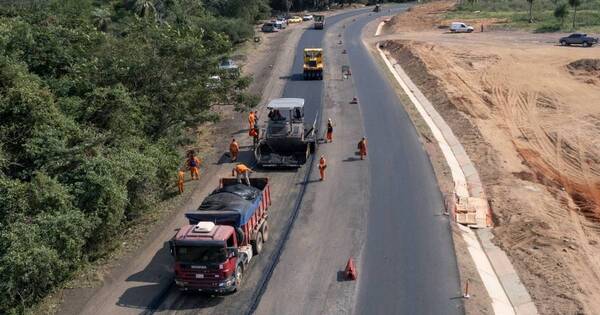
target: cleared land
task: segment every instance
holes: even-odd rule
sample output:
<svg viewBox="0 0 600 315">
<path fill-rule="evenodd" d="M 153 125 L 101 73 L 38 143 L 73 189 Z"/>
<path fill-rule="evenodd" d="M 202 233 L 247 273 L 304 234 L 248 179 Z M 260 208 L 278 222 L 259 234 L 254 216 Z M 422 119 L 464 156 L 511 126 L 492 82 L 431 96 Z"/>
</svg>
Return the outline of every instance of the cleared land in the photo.
<svg viewBox="0 0 600 315">
<path fill-rule="evenodd" d="M 477 166 L 491 201 L 497 226 L 494 230 L 497 243 L 506 250 L 542 314 L 600 314 L 600 171 L 600 48 L 560 47 L 555 43 L 562 34 L 541 34 L 501 31 L 467 34 L 451 34 L 438 27 L 447 24 L 448 10 L 455 4 L 444 0 L 413 8 L 410 12 L 393 18 L 384 29 L 386 46 L 447 120 Z M 493 20 L 483 19 L 485 25 L 494 24 Z"/>
</svg>

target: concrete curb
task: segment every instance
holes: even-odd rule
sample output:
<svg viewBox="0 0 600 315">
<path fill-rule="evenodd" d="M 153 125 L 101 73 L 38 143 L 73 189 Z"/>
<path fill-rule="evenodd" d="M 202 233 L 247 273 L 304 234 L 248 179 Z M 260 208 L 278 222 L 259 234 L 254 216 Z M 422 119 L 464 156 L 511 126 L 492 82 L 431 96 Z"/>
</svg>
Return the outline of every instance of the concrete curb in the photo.
<svg viewBox="0 0 600 315">
<path fill-rule="evenodd" d="M 455 193 L 459 199 L 463 198 L 467 200 L 472 197 L 486 202 L 478 207 L 480 212 L 483 207 L 488 207 L 485 211 L 487 227 L 491 225 L 491 215 L 480 178 L 476 169 L 461 144 L 441 116 L 399 65 L 382 51 L 377 43 L 377 49 L 382 59 L 398 83 L 406 93 L 417 110 L 432 132 L 449 166 L 455 186 Z M 463 238 L 467 244 L 469 252 L 476 266 L 477 270 L 492 301 L 492 306 L 495 314 L 537 314 L 537 310 L 529 295 L 505 253 L 491 242 L 493 236 L 490 229 L 479 229 L 476 233 L 464 226 L 459 224 Z M 383 22 L 378 27 L 375 36 L 379 35 Z M 482 222 L 480 217 L 478 222 Z"/>
</svg>

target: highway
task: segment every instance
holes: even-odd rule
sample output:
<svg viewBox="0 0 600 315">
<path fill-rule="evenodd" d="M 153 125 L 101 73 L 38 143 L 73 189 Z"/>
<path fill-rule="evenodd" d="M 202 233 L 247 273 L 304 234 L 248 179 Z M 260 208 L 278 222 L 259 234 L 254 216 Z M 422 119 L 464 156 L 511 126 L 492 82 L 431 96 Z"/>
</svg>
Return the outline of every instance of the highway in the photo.
<svg viewBox="0 0 600 315">
<path fill-rule="evenodd" d="M 376 65 L 360 38 L 361 31 L 369 19 L 363 18 L 349 26 L 344 36 L 348 49 L 355 84 L 361 104 L 363 120 L 370 147 L 370 195 L 366 242 L 364 250 L 356 312 L 360 314 L 370 313 L 379 314 L 387 313 L 404 314 L 458 314 L 461 308 L 459 277 L 448 217 L 442 215 L 443 203 L 432 167 L 408 116 L 381 68 Z"/>
<path fill-rule="evenodd" d="M 350 63 L 353 80 L 338 82 L 329 75 L 330 82 L 323 96 L 325 117 L 331 117 L 337 123 L 334 143 L 320 146 L 318 154 L 325 154 L 329 161 L 328 172 L 330 182 L 314 183 L 316 176 L 314 170 L 298 221 L 258 309 L 258 314 L 313 314 L 336 313 L 378 314 L 463 314 L 458 271 L 448 217 L 442 215 L 443 203 L 429 159 L 418 139 L 418 135 L 386 76 L 374 61 L 361 39 L 363 27 L 377 16 L 364 14 L 358 17 L 344 20 L 345 28 L 338 27 L 333 33 L 331 22 L 327 26 L 330 33 L 325 45 L 328 71 L 338 71 L 340 65 Z M 344 282 L 339 273 L 350 255 L 358 259 L 359 280 L 355 283 Z M 361 136 L 367 134 L 370 149 L 367 161 L 357 161 L 351 154 Z M 286 87 L 287 96 L 302 97 L 312 100 L 317 93 L 309 91 L 300 94 L 300 86 Z M 341 56 L 341 48 L 336 46 L 338 32 L 343 34 L 343 47 L 347 48 L 348 56 Z M 308 38 L 298 46 L 297 57 L 303 47 L 313 46 L 312 38 Z M 348 101 L 354 94 L 361 101 L 358 107 L 349 105 Z M 405 6 L 396 6 L 394 10 L 404 10 Z M 306 86 L 316 83 L 306 81 Z"/>
<path fill-rule="evenodd" d="M 463 312 L 458 273 L 448 218 L 442 215 L 442 200 L 429 160 L 420 143 L 416 132 L 387 78 L 361 41 L 361 32 L 367 23 L 378 17 L 367 8 L 327 17 L 325 30 L 305 29 L 295 49 L 291 74 L 275 74 L 287 79 L 281 96 L 305 98 L 305 121 L 332 117 L 336 123 L 334 143 L 319 146 L 318 153 L 326 155 L 329 162 L 326 182 L 319 182 L 315 167 L 311 163 L 297 171 L 267 171 L 253 176 L 268 176 L 272 184 L 272 204 L 269 217 L 270 239 L 261 255 L 254 259 L 244 276 L 244 285 L 235 295 L 220 297 L 181 292 L 172 285 L 172 261 L 165 243 L 185 221 L 181 212 L 167 222 L 164 229 L 152 233 L 146 242 L 104 281 L 103 286 L 80 301 L 65 303 L 59 314 L 243 314 L 253 312 L 260 314 L 321 314 L 344 313 L 371 314 L 459 314 Z M 308 47 L 324 47 L 327 71 L 324 81 L 302 81 L 302 50 Z M 232 166 L 218 161 L 204 172 L 202 189 L 184 206 L 193 210 L 211 190 L 220 176 L 228 176 Z M 344 281 L 342 271 L 349 256 L 354 258 L 359 269 L 359 281 Z M 363 135 L 368 135 L 370 152 L 367 160 L 361 161 L 355 156 L 356 144 Z M 341 80 L 338 70 L 342 64 L 350 64 L 353 73 L 352 80 Z M 394 5 L 391 13 L 407 9 L 407 5 Z M 252 163 L 249 151 L 242 154 L 241 160 Z M 361 104 L 348 104 L 352 96 L 358 96 Z M 284 228 L 295 218 L 291 231 Z M 342 46 L 348 50 L 348 54 L 341 54 Z M 342 38 L 345 45 L 336 44 Z M 299 208 L 294 207 L 302 197 Z"/>
</svg>

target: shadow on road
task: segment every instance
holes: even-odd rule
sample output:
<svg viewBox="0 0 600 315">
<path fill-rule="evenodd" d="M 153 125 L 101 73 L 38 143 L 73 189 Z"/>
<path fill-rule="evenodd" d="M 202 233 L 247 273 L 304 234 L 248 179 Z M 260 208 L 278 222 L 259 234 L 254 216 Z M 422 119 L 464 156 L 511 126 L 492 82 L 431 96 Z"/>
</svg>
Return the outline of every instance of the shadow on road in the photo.
<svg viewBox="0 0 600 315">
<path fill-rule="evenodd" d="M 222 154 L 218 161 L 215 162 L 214 165 L 228 164 L 232 164 L 232 168 L 237 163 L 242 163 L 250 167 L 254 164 L 255 164 L 254 151 L 252 150 L 243 150 L 245 151 L 240 150 L 238 154 L 238 159 L 234 162 L 231 161 L 231 156 L 229 152 L 226 152 Z M 251 148 L 253 147 L 249 146 L 248 146 L 244 148 Z"/>
<path fill-rule="evenodd" d="M 173 280 L 172 259 L 169 249 L 168 242 L 165 242 L 162 248 L 156 252 L 149 264 L 141 271 L 130 276 L 125 281 L 132 282 L 151 283 L 148 285 L 145 284 L 127 289 L 119 299 L 116 304 L 120 306 L 134 308 L 147 308 L 151 306 L 153 302 L 171 286 Z"/>
</svg>

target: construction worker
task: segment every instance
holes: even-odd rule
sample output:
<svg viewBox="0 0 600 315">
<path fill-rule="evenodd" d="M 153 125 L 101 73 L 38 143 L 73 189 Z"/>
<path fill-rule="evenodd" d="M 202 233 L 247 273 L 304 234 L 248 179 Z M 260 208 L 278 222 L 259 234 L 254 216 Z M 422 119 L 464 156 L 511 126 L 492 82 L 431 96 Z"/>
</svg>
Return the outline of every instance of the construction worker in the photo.
<svg viewBox="0 0 600 315">
<path fill-rule="evenodd" d="M 367 141 L 366 137 L 363 137 L 361 141 L 359 141 L 358 146 L 360 157 L 361 160 L 364 160 L 364 158 L 367 154 Z"/>
<path fill-rule="evenodd" d="M 198 180 L 199 178 L 199 169 L 201 162 L 201 160 L 197 157 L 195 155 L 194 151 L 190 151 L 189 156 L 187 163 L 188 167 L 190 171 L 191 179 L 194 180 Z"/>
<path fill-rule="evenodd" d="M 318 166 L 320 175 L 320 179 L 322 182 L 325 178 L 325 170 L 327 166 L 325 157 L 323 156 L 325 155 L 321 155 Z"/>
<path fill-rule="evenodd" d="M 238 156 L 239 150 L 239 145 L 234 138 L 231 142 L 229 148 L 229 149 L 231 156 L 231 161 L 234 162 L 236 161 Z"/>
<path fill-rule="evenodd" d="M 232 170 L 232 176 L 236 176 L 238 182 L 241 183 L 241 180 L 242 176 L 244 177 L 247 185 L 250 186 L 249 175 L 249 173 L 253 172 L 250 168 L 245 165 L 241 163 L 238 163 Z"/>
<path fill-rule="evenodd" d="M 259 135 L 259 130 L 258 126 L 255 125 L 254 128 L 250 129 L 249 134 L 253 139 L 253 144 L 255 147 L 258 143 Z"/>
<path fill-rule="evenodd" d="M 328 119 L 327 127 L 326 138 L 326 142 L 332 142 L 333 136 L 333 124 L 331 118 Z"/>
<path fill-rule="evenodd" d="M 249 125 L 249 129 L 253 129 L 256 122 L 255 112 L 250 111 L 248 118 Z"/>
<path fill-rule="evenodd" d="M 180 168 L 178 172 L 178 179 L 177 184 L 179 191 L 180 194 L 184 192 L 184 187 L 185 175 L 184 168 Z"/>
</svg>

